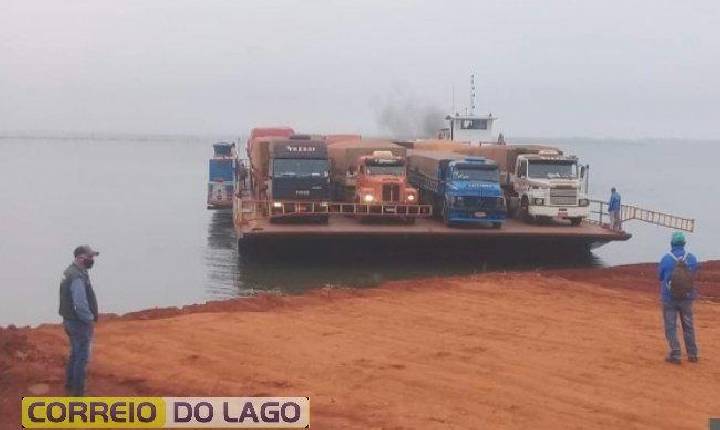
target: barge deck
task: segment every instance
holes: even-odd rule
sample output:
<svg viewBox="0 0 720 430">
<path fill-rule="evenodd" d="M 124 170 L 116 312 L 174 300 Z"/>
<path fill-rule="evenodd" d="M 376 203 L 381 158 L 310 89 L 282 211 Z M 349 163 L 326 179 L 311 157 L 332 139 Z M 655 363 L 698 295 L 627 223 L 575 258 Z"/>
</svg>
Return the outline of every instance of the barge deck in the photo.
<svg viewBox="0 0 720 430">
<path fill-rule="evenodd" d="M 273 223 L 266 216 L 234 224 L 241 254 L 253 254 L 260 251 L 259 247 L 270 249 L 278 245 L 313 243 L 312 250 L 323 244 L 331 244 L 333 248 L 343 246 L 356 247 L 374 244 L 385 250 L 390 245 L 408 249 L 414 246 L 437 250 L 447 247 L 479 248 L 518 247 L 551 250 L 544 247 L 592 249 L 613 241 L 625 241 L 633 237 L 629 233 L 610 230 L 589 222 L 576 226 L 560 224 L 536 225 L 509 218 L 500 229 L 454 226 L 450 228 L 439 220 L 428 218 L 418 218 L 414 224 L 392 223 L 364 223 L 354 217 L 341 216 L 331 216 L 327 224 L 299 223 Z"/>
</svg>

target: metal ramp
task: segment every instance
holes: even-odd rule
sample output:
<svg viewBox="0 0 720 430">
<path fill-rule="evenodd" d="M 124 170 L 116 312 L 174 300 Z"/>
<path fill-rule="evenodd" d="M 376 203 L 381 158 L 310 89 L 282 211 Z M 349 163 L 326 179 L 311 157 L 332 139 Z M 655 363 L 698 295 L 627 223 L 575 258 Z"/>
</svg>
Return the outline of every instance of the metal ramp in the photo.
<svg viewBox="0 0 720 430">
<path fill-rule="evenodd" d="M 677 216 L 658 211 L 645 209 L 631 205 L 621 205 L 620 216 L 621 222 L 636 220 L 668 228 L 690 232 L 694 232 L 695 226 L 695 219 Z M 609 217 L 607 209 L 608 205 L 606 201 L 591 199 L 590 218 L 586 221 L 604 226 L 609 220 Z"/>
</svg>

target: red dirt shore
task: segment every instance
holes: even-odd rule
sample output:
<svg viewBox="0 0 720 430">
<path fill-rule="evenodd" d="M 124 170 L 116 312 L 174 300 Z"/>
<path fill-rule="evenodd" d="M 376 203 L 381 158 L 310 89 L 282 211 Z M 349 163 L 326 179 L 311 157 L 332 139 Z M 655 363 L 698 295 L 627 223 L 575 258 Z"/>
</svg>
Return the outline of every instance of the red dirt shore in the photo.
<svg viewBox="0 0 720 430">
<path fill-rule="evenodd" d="M 390 282 L 377 289 L 356 290 L 321 289 L 299 296 L 269 295 L 169 309 L 157 309 L 104 318 L 97 326 L 89 379 L 88 395 L 240 396 L 259 395 L 311 396 L 311 427 L 316 429 L 517 428 L 604 428 L 706 428 L 708 416 L 720 416 L 720 262 L 706 262 L 698 279 L 704 296 L 696 305 L 696 321 L 702 361 L 674 366 L 664 363 L 665 346 L 659 309 L 655 265 L 634 265 L 603 269 L 576 269 L 518 273 L 491 273 L 473 276 Z M 0 329 L 0 429 L 19 429 L 20 397 L 33 394 L 60 395 L 67 344 L 60 325 L 46 325 L 33 329 Z"/>
</svg>

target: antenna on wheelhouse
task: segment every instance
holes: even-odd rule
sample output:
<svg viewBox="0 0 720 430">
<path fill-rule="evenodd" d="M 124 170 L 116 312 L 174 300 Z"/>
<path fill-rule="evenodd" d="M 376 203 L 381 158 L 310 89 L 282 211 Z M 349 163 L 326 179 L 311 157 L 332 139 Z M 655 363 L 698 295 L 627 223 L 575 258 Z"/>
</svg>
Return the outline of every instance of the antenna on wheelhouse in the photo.
<svg viewBox="0 0 720 430">
<path fill-rule="evenodd" d="M 475 114 L 476 102 L 476 94 L 475 77 L 475 73 L 473 72 L 470 77 L 470 115 L 474 115 Z"/>
</svg>

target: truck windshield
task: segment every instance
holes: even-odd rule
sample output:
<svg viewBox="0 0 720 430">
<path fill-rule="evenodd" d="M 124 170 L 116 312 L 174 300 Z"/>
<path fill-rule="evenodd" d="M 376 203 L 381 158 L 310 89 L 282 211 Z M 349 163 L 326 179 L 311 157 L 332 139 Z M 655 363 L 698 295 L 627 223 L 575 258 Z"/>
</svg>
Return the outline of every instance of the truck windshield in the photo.
<svg viewBox="0 0 720 430">
<path fill-rule="evenodd" d="M 231 146 L 229 145 L 223 145 L 219 144 L 214 146 L 214 155 L 217 157 L 229 157 L 232 155 Z"/>
<path fill-rule="evenodd" d="M 367 171 L 369 175 L 374 176 L 380 175 L 399 176 L 405 176 L 405 167 L 396 165 L 371 165 L 367 167 Z"/>
<path fill-rule="evenodd" d="M 482 181 L 499 182 L 499 176 L 498 169 L 494 167 L 492 168 L 480 168 L 460 167 L 456 167 L 452 172 L 451 178 L 454 180 L 463 180 Z"/>
<path fill-rule="evenodd" d="M 530 160 L 528 167 L 528 176 L 532 178 L 577 178 L 577 166 L 575 162 L 562 160 L 555 161 L 551 160 Z"/>
<path fill-rule="evenodd" d="M 273 176 L 278 177 L 322 177 L 328 175 L 328 160 L 312 159 L 275 159 L 273 162 Z"/>
</svg>

